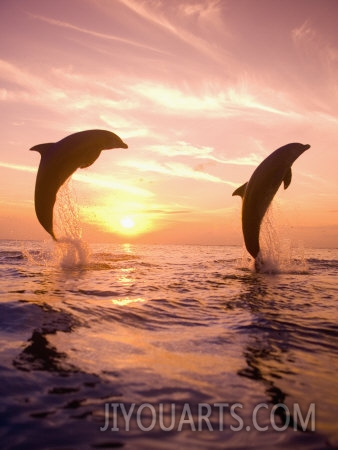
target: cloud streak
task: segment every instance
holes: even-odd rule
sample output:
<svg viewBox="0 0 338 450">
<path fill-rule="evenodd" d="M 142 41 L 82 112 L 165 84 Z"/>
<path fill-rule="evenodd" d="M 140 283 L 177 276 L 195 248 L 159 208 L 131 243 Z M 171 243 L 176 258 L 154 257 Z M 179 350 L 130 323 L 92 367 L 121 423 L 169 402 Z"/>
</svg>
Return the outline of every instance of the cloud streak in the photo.
<svg viewBox="0 0 338 450">
<path fill-rule="evenodd" d="M 179 141 L 171 145 L 155 145 L 147 146 L 146 150 L 172 158 L 178 156 L 187 156 L 191 158 L 208 160 L 227 165 L 255 166 L 262 161 L 262 157 L 253 153 L 243 157 L 230 158 L 226 159 L 219 158 L 211 154 L 215 151 L 213 147 L 203 146 L 195 146 L 184 141 Z"/>
<path fill-rule="evenodd" d="M 125 167 L 132 168 L 142 172 L 152 172 L 156 173 L 175 177 L 191 179 L 210 182 L 215 183 L 227 184 L 231 186 L 237 186 L 237 184 L 230 181 L 224 180 L 218 177 L 205 172 L 199 170 L 195 170 L 189 166 L 182 163 L 176 162 L 168 162 L 160 163 L 156 161 L 131 160 L 120 161 L 119 165 Z"/>
<path fill-rule="evenodd" d="M 163 114 L 169 114 L 197 116 L 205 117 L 226 118 L 230 116 L 237 116 L 244 113 L 250 114 L 254 111 L 271 114 L 283 117 L 289 117 L 292 111 L 286 111 L 268 104 L 263 103 L 257 99 L 255 95 L 249 93 L 247 89 L 242 86 L 218 89 L 214 87 L 212 92 L 203 93 L 199 95 L 188 93 L 176 87 L 165 85 L 160 83 L 143 82 L 130 86 L 130 90 L 139 96 L 149 100 L 154 107 L 161 107 Z"/>
<path fill-rule="evenodd" d="M 97 174 L 82 174 L 77 172 L 72 175 L 73 179 L 87 184 L 91 184 L 97 186 L 114 190 L 118 190 L 127 193 L 137 196 L 142 197 L 151 197 L 154 195 L 151 191 L 131 185 L 130 185 L 115 181 L 110 178 Z"/>
<path fill-rule="evenodd" d="M 31 18 L 42 21 L 51 25 L 71 30 L 76 32 L 81 33 L 97 38 L 111 41 L 115 41 L 119 43 L 125 44 L 141 49 L 149 50 L 153 52 L 160 53 L 164 53 L 156 48 L 134 41 L 114 35 L 102 33 L 74 25 L 70 23 L 58 20 L 35 14 L 27 13 Z"/>
<path fill-rule="evenodd" d="M 97 174 L 93 173 L 89 174 L 84 174 L 76 172 L 72 175 L 72 179 L 73 179 L 82 183 L 93 185 L 113 190 L 116 190 L 131 194 L 135 196 L 144 197 L 152 197 L 154 194 L 150 191 L 145 189 L 115 181 L 110 178 Z M 33 173 L 37 173 L 38 168 L 30 166 L 10 163 L 0 161 L 0 167 L 11 169 L 19 171 Z"/>
<path fill-rule="evenodd" d="M 221 6 L 221 2 L 216 0 L 205 2 L 196 2 L 193 4 L 185 2 L 164 2 L 160 0 L 154 3 L 148 3 L 143 1 L 125 0 L 120 0 L 121 3 L 127 7 L 145 21 L 152 24 L 161 29 L 182 42 L 199 53 L 201 53 L 215 61 L 219 61 L 219 49 L 212 45 L 212 39 L 210 39 L 210 34 L 211 26 L 215 33 L 217 27 L 218 32 L 226 35 L 220 19 Z"/>
<path fill-rule="evenodd" d="M 6 162 L 0 161 L 0 167 L 16 170 L 24 172 L 37 173 L 37 168 L 29 166 L 16 164 L 12 163 L 8 163 Z"/>
</svg>

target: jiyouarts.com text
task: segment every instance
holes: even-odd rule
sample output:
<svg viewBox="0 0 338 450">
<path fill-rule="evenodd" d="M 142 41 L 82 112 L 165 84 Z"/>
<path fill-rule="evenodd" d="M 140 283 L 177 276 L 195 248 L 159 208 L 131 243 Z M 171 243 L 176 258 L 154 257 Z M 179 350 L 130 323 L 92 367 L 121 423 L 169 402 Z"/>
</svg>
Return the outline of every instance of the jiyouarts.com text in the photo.
<svg viewBox="0 0 338 450">
<path fill-rule="evenodd" d="M 272 429 L 281 432 L 291 428 L 295 431 L 315 431 L 315 404 L 311 402 L 305 410 L 297 403 L 290 406 L 280 403 L 273 405 L 266 403 L 260 403 L 254 406 L 249 413 L 242 403 L 232 403 L 219 402 L 214 404 L 204 403 L 198 403 L 197 405 L 168 403 L 143 403 L 139 404 L 133 403 L 126 404 L 122 403 L 104 403 L 104 424 L 100 427 L 100 431 L 128 431 L 135 429 L 148 432 L 158 428 L 164 431 L 180 431 L 184 430 L 199 431 L 205 430 L 214 431 L 223 431 L 227 429 L 233 432 L 256 430 L 260 432 L 264 432 Z"/>
</svg>

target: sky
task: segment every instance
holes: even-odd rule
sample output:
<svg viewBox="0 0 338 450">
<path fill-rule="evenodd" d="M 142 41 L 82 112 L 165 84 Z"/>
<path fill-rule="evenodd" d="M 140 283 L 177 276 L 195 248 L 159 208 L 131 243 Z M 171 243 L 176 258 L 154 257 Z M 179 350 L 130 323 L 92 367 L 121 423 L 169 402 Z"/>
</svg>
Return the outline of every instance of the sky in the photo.
<svg viewBox="0 0 338 450">
<path fill-rule="evenodd" d="M 312 145 L 292 166 L 293 178 L 288 190 L 279 189 L 272 208 L 276 226 L 284 230 L 286 238 L 309 247 L 337 247 L 338 225 L 337 169 L 338 165 L 338 2 L 334 0 L 52 0 L 0 0 L 0 239 L 48 239 L 48 235 L 37 220 L 34 209 L 34 189 L 40 154 L 28 151 L 32 146 L 46 142 L 55 142 L 72 133 L 88 129 L 106 129 L 118 134 L 128 145 L 128 149 L 105 150 L 92 166 L 77 171 L 58 197 L 56 211 L 64 207 L 66 196 L 70 196 L 78 211 L 84 240 L 92 241 L 227 245 L 240 245 L 243 241 L 241 227 L 241 199 L 231 193 L 249 179 L 256 166 L 274 150 L 290 142 L 299 142 Z"/>
</svg>

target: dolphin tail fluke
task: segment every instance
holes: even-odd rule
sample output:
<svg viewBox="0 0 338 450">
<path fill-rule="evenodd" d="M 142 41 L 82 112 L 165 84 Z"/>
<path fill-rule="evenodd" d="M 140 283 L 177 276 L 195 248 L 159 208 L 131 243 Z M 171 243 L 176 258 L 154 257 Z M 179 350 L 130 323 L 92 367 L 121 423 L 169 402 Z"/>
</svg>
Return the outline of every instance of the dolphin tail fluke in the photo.
<svg viewBox="0 0 338 450">
<path fill-rule="evenodd" d="M 241 186 L 234 191 L 232 195 L 233 196 L 237 195 L 241 197 L 242 197 L 243 200 L 245 193 L 248 182 L 247 182 Z"/>
<path fill-rule="evenodd" d="M 287 171 L 283 179 L 284 185 L 284 189 L 288 189 L 287 188 L 290 184 L 291 183 L 292 175 L 291 166 Z"/>
</svg>

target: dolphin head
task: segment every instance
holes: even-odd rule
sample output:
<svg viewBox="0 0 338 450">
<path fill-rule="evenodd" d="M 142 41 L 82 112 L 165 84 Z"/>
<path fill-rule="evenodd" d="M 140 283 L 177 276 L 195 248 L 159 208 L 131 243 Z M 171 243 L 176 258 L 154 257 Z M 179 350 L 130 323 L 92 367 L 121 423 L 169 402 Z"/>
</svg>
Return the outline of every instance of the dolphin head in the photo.
<svg viewBox="0 0 338 450">
<path fill-rule="evenodd" d="M 100 130 L 100 134 L 102 149 L 105 150 L 115 148 L 122 148 L 127 149 L 128 145 L 122 141 L 122 140 L 119 136 L 112 132 L 105 130 Z"/>
<path fill-rule="evenodd" d="M 289 144 L 287 145 L 290 146 L 292 152 L 293 152 L 299 156 L 305 151 L 310 148 L 310 145 L 308 144 L 294 143 Z"/>
<path fill-rule="evenodd" d="M 294 161 L 305 151 L 310 148 L 310 145 L 306 144 L 305 145 L 300 143 L 291 143 L 282 147 L 276 151 L 280 154 L 284 161 L 291 166 Z"/>
</svg>

